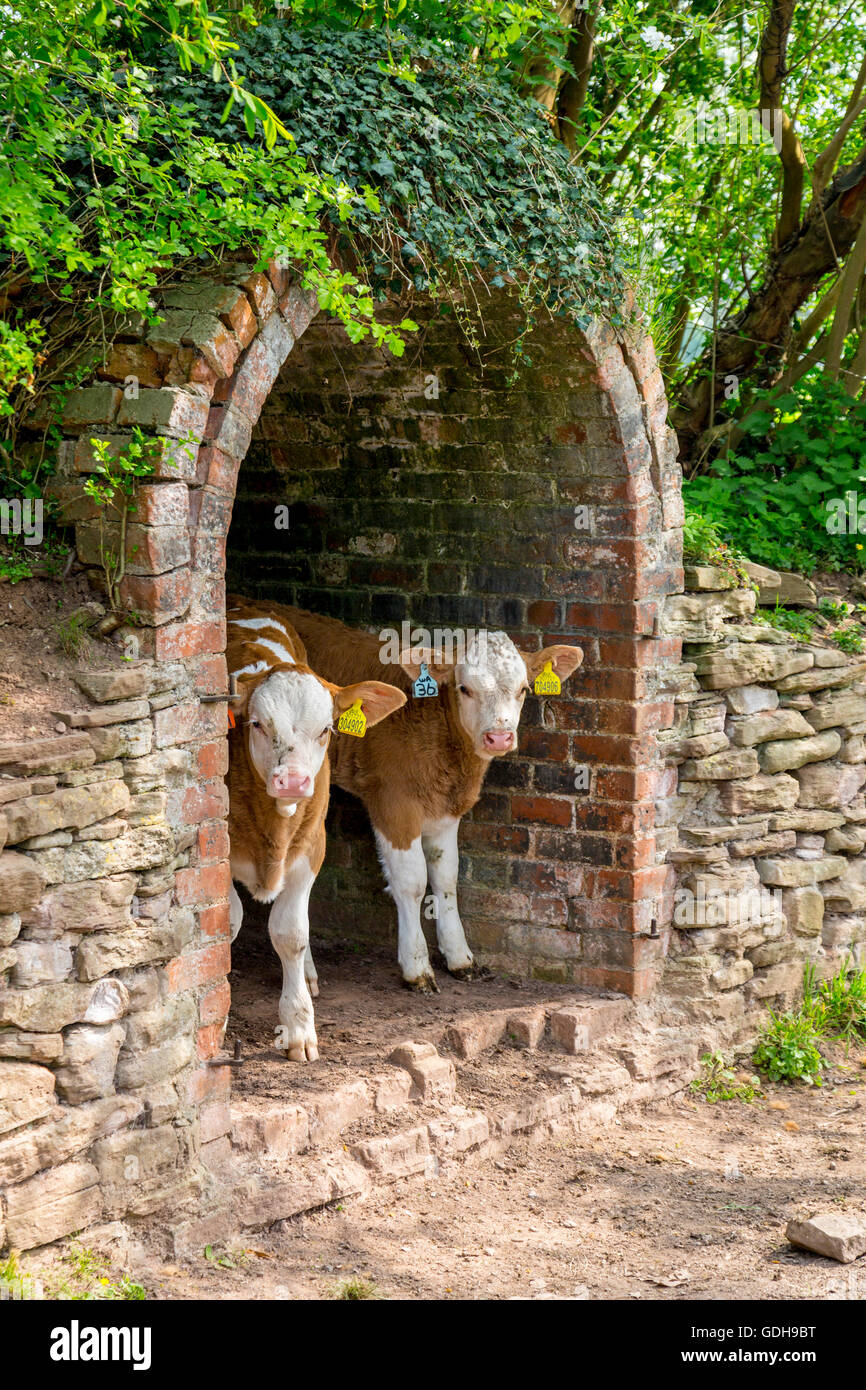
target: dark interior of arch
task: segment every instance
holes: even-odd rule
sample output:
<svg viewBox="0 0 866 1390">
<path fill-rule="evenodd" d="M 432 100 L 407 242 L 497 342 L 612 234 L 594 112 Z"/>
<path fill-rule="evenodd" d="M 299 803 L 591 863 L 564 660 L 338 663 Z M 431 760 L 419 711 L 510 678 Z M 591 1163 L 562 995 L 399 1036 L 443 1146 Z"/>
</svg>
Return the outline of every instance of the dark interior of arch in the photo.
<svg viewBox="0 0 866 1390">
<path fill-rule="evenodd" d="M 556 640 L 581 642 L 585 663 L 558 700 L 529 699 L 521 727 L 519 752 L 492 765 L 481 801 L 461 827 L 461 909 L 471 946 L 490 964 L 543 979 L 621 985 L 630 943 L 605 905 L 602 878 L 617 868 L 617 822 L 585 783 L 584 768 L 598 759 L 589 744 L 610 726 L 608 714 L 633 695 L 632 685 L 601 669 L 598 610 L 629 605 L 631 567 L 608 539 L 604 565 L 576 510 L 587 505 L 610 516 L 613 534 L 627 530 L 622 449 L 610 400 L 596 383 L 591 357 L 580 334 L 561 321 L 548 323 L 528 337 L 519 364 L 512 350 L 523 323 L 508 303 L 485 310 L 480 351 L 471 346 L 451 313 L 411 311 L 421 327 L 399 360 L 367 343 L 351 344 L 341 326 L 321 313 L 295 345 L 271 391 L 241 470 L 227 548 L 227 591 L 288 602 L 367 628 L 503 628 L 526 651 Z M 327 857 L 311 901 L 311 942 L 329 936 L 360 941 L 396 940 L 396 913 L 383 885 L 363 807 L 335 788 L 329 813 Z"/>
</svg>

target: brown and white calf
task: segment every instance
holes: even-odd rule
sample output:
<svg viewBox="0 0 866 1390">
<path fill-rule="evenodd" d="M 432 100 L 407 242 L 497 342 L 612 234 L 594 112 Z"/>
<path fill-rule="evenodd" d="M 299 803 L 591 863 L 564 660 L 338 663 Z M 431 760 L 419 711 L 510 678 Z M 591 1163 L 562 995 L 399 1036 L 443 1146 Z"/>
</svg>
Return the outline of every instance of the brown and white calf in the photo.
<svg viewBox="0 0 866 1390">
<path fill-rule="evenodd" d="M 325 819 L 329 796 L 329 764 L 327 753 L 334 721 L 358 700 L 370 728 L 406 702 L 405 693 L 376 679 L 339 686 L 321 678 L 310 668 L 302 641 L 274 604 L 230 599 L 227 629 L 227 663 L 238 693 L 228 703 L 235 721 L 229 737 L 230 912 L 233 941 L 241 927 L 243 910 L 234 882 L 240 882 L 258 901 L 272 904 L 268 925 L 271 940 L 283 966 L 283 986 L 279 1004 L 278 1044 L 293 1061 L 315 1060 L 318 1055 L 311 993 L 318 993 L 309 947 L 308 899 L 325 854 Z"/>
<path fill-rule="evenodd" d="M 315 667 L 332 681 L 379 677 L 410 694 L 409 700 L 391 719 L 363 739 L 341 739 L 330 751 L 334 783 L 359 797 L 369 813 L 383 870 L 398 911 L 398 959 L 406 985 L 419 990 L 436 990 L 421 922 L 421 909 L 428 882 L 434 895 L 437 939 L 451 975 L 469 977 L 475 970 L 457 907 L 458 830 L 461 817 L 477 803 L 489 763 L 517 747 L 517 728 L 525 697 L 547 662 L 562 681 L 580 665 L 584 653 L 578 646 L 559 645 L 523 655 L 504 632 L 481 633 L 471 640 L 462 655 L 418 648 L 399 653 L 400 664 L 383 662 L 380 638 L 298 609 L 282 610 L 301 636 Z M 434 698 L 414 698 L 410 692 L 424 662 L 439 688 Z"/>
</svg>

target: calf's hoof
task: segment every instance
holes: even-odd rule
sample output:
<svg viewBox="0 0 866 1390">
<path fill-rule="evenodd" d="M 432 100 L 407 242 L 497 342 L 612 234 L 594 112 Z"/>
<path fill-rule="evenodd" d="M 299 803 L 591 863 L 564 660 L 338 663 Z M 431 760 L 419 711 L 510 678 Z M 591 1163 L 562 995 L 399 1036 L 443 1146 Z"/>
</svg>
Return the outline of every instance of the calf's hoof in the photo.
<svg viewBox="0 0 866 1390">
<path fill-rule="evenodd" d="M 493 978 L 493 971 L 473 960 L 468 965 L 449 969 L 449 973 L 456 981 L 474 981 L 489 980 Z"/>
<path fill-rule="evenodd" d="M 427 972 L 412 980 L 403 978 L 403 986 L 413 992 L 428 994 L 439 993 L 439 987 L 432 972 Z"/>
<path fill-rule="evenodd" d="M 287 1056 L 289 1060 L 299 1062 L 314 1061 L 318 1059 L 319 1055 L 316 1043 L 307 1042 L 290 1045 L 287 1051 Z"/>
<path fill-rule="evenodd" d="M 317 978 L 313 978 L 306 981 L 311 997 L 317 998 L 319 994 L 319 990 Z"/>
</svg>

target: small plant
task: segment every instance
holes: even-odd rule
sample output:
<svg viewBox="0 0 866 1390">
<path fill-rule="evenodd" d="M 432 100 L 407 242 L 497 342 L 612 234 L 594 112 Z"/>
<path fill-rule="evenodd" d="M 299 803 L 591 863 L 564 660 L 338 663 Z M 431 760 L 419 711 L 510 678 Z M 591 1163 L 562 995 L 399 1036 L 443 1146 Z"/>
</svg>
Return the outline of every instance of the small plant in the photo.
<svg viewBox="0 0 866 1390">
<path fill-rule="evenodd" d="M 744 557 L 726 542 L 718 525 L 700 512 L 686 507 L 683 529 L 683 552 L 685 560 L 694 563 L 710 565 L 729 570 L 739 585 L 748 586 L 751 582 L 742 565 Z"/>
<path fill-rule="evenodd" d="M 834 976 L 816 983 L 814 966 L 807 967 L 804 978 L 804 1009 L 808 1008 L 819 1018 L 821 1029 L 846 1042 L 866 1040 L 866 969 L 851 972 L 852 961 L 848 958 Z"/>
<path fill-rule="evenodd" d="M 817 1044 L 823 1030 L 821 1013 L 814 1006 L 798 1010 L 779 1013 L 769 1010 L 769 1019 L 760 1036 L 752 1056 L 755 1066 L 766 1073 L 771 1081 L 793 1082 L 800 1079 L 809 1085 L 821 1086 L 825 1062 Z"/>
<path fill-rule="evenodd" d="M 812 636 L 813 628 L 822 621 L 820 615 L 812 611 L 786 608 L 777 603 L 774 608 L 762 610 L 754 614 L 754 621 L 768 625 L 775 629 L 785 631 L 807 640 Z"/>
<path fill-rule="evenodd" d="M 34 572 L 33 555 L 22 547 L 10 545 L 0 552 L 0 580 L 6 580 L 12 584 L 31 578 Z"/>
<path fill-rule="evenodd" d="M 863 651 L 863 640 L 862 633 L 855 628 L 845 628 L 834 633 L 832 639 L 835 645 L 843 651 L 856 654 Z"/>
<path fill-rule="evenodd" d="M 43 1297 L 40 1283 L 21 1268 L 19 1253 L 13 1249 L 4 1261 L 0 1261 L 0 1302 L 9 1299 L 16 1300 L 31 1300 Z"/>
<path fill-rule="evenodd" d="M 119 588 L 125 572 L 127 553 L 127 529 L 130 515 L 136 510 L 135 490 L 138 479 L 152 475 L 162 451 L 163 440 L 145 438 L 141 430 L 135 426 L 130 442 L 119 452 L 113 452 L 107 440 L 90 439 L 95 462 L 94 471 L 84 480 L 83 491 L 100 507 L 100 559 L 105 577 L 106 589 L 112 611 L 117 613 L 120 608 Z M 105 518 L 109 510 L 114 512 L 114 525 L 116 529 L 116 545 L 108 546 L 105 533 Z"/>
<path fill-rule="evenodd" d="M 382 1297 L 375 1284 L 371 1281 L 359 1276 L 354 1276 L 338 1282 L 331 1290 L 331 1297 L 336 1300 L 351 1301 L 378 1300 Z"/>
<path fill-rule="evenodd" d="M 716 1051 L 711 1053 L 705 1053 L 701 1059 L 702 1074 L 694 1079 L 690 1084 L 690 1090 L 694 1093 L 702 1095 L 707 1102 L 711 1104 L 723 1101 L 738 1100 L 748 1104 L 762 1096 L 758 1077 L 752 1076 L 746 1080 L 738 1079 L 737 1073 L 729 1066 L 722 1052 Z"/>
<path fill-rule="evenodd" d="M 76 658 L 87 652 L 89 644 L 88 631 L 90 620 L 86 613 L 79 610 L 72 613 L 66 618 L 59 620 L 55 626 L 56 635 L 65 654 L 69 657 Z"/>
</svg>

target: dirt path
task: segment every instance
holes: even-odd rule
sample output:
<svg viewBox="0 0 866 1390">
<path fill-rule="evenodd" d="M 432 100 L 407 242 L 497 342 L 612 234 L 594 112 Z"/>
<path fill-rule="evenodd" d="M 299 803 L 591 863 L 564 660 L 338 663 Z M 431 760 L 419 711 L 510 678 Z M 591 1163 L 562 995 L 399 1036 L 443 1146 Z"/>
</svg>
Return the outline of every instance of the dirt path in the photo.
<svg viewBox="0 0 866 1390">
<path fill-rule="evenodd" d="M 866 1213 L 866 1092 L 860 1059 L 851 1055 L 848 1072 L 836 1070 L 823 1092 L 769 1087 L 765 1100 L 751 1105 L 732 1102 L 709 1106 L 684 1095 L 623 1119 L 603 1132 L 545 1146 L 517 1145 L 502 1159 L 475 1169 L 459 1168 L 425 1184 L 400 1183 L 387 1193 L 286 1222 L 238 1247 L 180 1265 L 140 1256 L 133 1273 L 156 1299 L 333 1298 L 344 1280 L 366 1278 L 381 1298 L 426 1300 L 536 1298 L 643 1299 L 866 1299 L 866 1269 L 839 1266 L 789 1247 L 783 1233 L 790 1216 L 835 1208 Z"/>
</svg>

